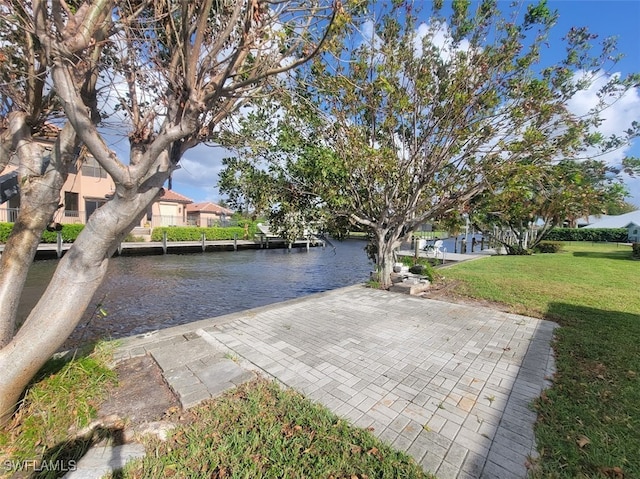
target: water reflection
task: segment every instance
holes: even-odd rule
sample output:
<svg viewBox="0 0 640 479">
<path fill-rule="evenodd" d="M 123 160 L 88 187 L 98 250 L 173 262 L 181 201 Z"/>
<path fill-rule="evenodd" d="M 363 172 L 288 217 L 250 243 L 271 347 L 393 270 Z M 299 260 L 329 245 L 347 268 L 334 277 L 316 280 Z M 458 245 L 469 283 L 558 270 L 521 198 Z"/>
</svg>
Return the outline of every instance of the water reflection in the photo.
<svg viewBox="0 0 640 479">
<path fill-rule="evenodd" d="M 80 325 L 65 344 L 66 349 L 82 342 L 103 337 L 122 337 L 168 327 L 251 308 L 365 281 L 372 267 L 364 251 L 364 242 L 355 240 L 335 243 L 335 249 L 331 247 L 294 250 L 252 250 L 196 254 L 112 258 L 106 279 L 95 295 L 83 323 L 90 318 L 97 303 L 102 302 L 107 318 L 93 318 L 86 331 Z M 24 318 L 44 289 L 57 263 L 53 261 L 37 261 L 31 269 L 21 304 L 19 316 Z"/>
</svg>

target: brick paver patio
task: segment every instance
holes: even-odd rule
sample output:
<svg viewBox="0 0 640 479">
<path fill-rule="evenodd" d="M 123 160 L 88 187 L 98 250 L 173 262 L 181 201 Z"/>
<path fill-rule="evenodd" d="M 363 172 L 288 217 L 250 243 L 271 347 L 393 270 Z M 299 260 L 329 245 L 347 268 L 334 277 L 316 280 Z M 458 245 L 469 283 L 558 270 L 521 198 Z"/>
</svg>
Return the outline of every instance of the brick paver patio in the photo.
<svg viewBox="0 0 640 479">
<path fill-rule="evenodd" d="M 337 290 L 165 330 L 125 341 L 120 353 L 123 357 L 150 352 L 162 367 L 166 378 L 187 407 L 247 379 L 246 369 L 256 369 L 301 392 L 359 426 L 373 428 L 373 433 L 411 456 L 428 471 L 435 473 L 440 479 L 501 478 L 526 478 L 528 462 L 536 456 L 533 426 L 536 416 L 529 405 L 541 393 L 554 369 L 550 345 L 555 323 L 488 309 L 412 297 L 357 286 Z M 240 357 L 239 366 L 223 356 L 228 352 Z"/>
</svg>

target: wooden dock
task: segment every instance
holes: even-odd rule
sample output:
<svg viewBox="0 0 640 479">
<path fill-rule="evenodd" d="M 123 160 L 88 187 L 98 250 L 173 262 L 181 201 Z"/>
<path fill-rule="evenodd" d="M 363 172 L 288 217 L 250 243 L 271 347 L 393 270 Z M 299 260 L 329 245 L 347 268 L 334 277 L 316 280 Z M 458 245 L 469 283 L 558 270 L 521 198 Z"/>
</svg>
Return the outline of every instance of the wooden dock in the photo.
<svg viewBox="0 0 640 479">
<path fill-rule="evenodd" d="M 325 246 L 323 241 L 302 239 L 296 241 L 290 245 L 280 238 L 262 238 L 258 240 L 223 240 L 209 241 L 205 240 L 195 241 L 130 242 L 124 242 L 120 244 L 115 254 L 122 256 L 147 255 L 180 254 L 220 251 L 235 251 L 244 249 L 297 248 L 308 248 L 318 246 Z M 57 244 L 41 243 L 38 247 L 35 259 L 54 259 L 62 257 L 71 247 L 72 243 L 57 242 Z M 0 245 L 0 255 L 4 250 L 4 245 Z"/>
</svg>

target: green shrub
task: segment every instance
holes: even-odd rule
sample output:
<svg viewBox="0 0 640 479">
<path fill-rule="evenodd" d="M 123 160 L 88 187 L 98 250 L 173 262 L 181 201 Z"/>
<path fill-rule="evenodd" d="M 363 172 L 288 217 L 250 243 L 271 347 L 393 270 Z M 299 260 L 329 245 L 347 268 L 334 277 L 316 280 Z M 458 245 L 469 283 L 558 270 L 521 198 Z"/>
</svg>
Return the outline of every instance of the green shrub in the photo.
<svg viewBox="0 0 640 479">
<path fill-rule="evenodd" d="M 399 259 L 401 263 L 405 266 L 411 267 L 415 265 L 416 264 L 415 260 L 413 256 L 401 256 Z"/>
<path fill-rule="evenodd" d="M 640 259 L 640 243 L 633 243 L 632 246 L 632 254 L 633 258 L 638 259 Z"/>
<path fill-rule="evenodd" d="M 63 224 L 61 230 L 63 242 L 70 243 L 74 242 L 77 237 L 84 227 L 82 224 Z M 0 223 L 0 243 L 6 243 L 7 239 L 13 228 L 14 223 Z M 47 231 L 45 230 L 42 235 L 41 242 L 44 243 L 57 243 L 57 231 Z"/>
<path fill-rule="evenodd" d="M 84 227 L 84 224 L 64 224 L 61 229 L 62 237 L 63 242 L 68 243 L 73 243 L 76 239 Z M 42 243 L 57 243 L 57 231 L 48 231 L 44 230 L 41 240 Z"/>
<path fill-rule="evenodd" d="M 413 256 L 401 256 L 400 261 L 404 266 L 409 266 L 409 271 L 413 274 L 417 274 L 426 277 L 429 281 L 433 281 L 435 274 L 433 266 L 429 258 L 418 258 L 417 262 Z"/>
<path fill-rule="evenodd" d="M 7 239 L 13 228 L 13 223 L 0 223 L 0 243 L 6 243 Z"/>
<path fill-rule="evenodd" d="M 212 227 L 208 228 L 200 227 L 191 226 L 187 227 L 163 227 L 153 228 L 151 241 L 162 241 L 163 234 L 166 230 L 168 241 L 200 241 L 204 232 L 206 241 L 224 240 L 243 239 L 245 231 L 243 226 L 223 227 Z M 249 237 L 252 239 L 257 230 L 255 223 L 250 223 L 248 231 Z"/>
<path fill-rule="evenodd" d="M 367 288 L 376 289 L 382 289 L 381 287 L 381 283 L 378 281 L 372 280 L 370 280 L 366 282 L 365 285 Z"/>
<path fill-rule="evenodd" d="M 409 271 L 415 274 L 418 274 L 425 277 L 431 282 L 433 281 L 435 276 L 435 272 L 433 267 L 430 262 L 426 261 L 415 265 Z"/>
<path fill-rule="evenodd" d="M 169 241 L 196 241 L 201 239 L 204 228 L 190 227 L 159 227 L 152 230 L 152 241 L 162 241 L 164 232 L 166 232 L 168 242 Z"/>
<path fill-rule="evenodd" d="M 243 226 L 202 228 L 196 227 L 161 227 L 153 229 L 152 237 L 152 241 L 162 241 L 163 231 L 167 231 L 167 237 L 168 241 L 200 241 L 204 232 L 207 241 L 222 240 L 234 240 L 234 234 L 237 239 L 243 239 L 245 234 L 244 226 Z M 82 224 L 63 224 L 61 230 L 63 243 L 73 243 L 84 227 Z M 0 223 L 0 243 L 6 243 L 7 239 L 13 228 L 13 223 Z M 41 243 L 57 243 L 57 231 L 45 231 L 42 236 Z M 250 221 L 248 231 L 249 239 L 253 238 L 257 231 L 256 223 Z M 141 238 L 128 235 L 124 241 L 144 241 Z"/>
<path fill-rule="evenodd" d="M 603 242 L 626 242 L 628 239 L 628 231 L 624 228 L 596 228 L 592 229 L 586 228 L 553 228 L 545 238 L 550 241 L 580 241 Z"/>
<path fill-rule="evenodd" d="M 210 241 L 221 240 L 231 240 L 235 238 L 242 239 L 244 235 L 244 231 L 243 227 L 215 227 L 213 228 L 206 228 L 206 239 Z"/>
<path fill-rule="evenodd" d="M 560 242 L 550 241 L 544 241 L 539 244 L 535 247 L 536 252 L 541 253 L 556 253 L 562 250 L 564 245 Z"/>
<path fill-rule="evenodd" d="M 140 236 L 136 236 L 131 233 L 130 233 L 124 238 L 123 242 L 143 242 L 145 241 L 144 237 Z"/>
</svg>

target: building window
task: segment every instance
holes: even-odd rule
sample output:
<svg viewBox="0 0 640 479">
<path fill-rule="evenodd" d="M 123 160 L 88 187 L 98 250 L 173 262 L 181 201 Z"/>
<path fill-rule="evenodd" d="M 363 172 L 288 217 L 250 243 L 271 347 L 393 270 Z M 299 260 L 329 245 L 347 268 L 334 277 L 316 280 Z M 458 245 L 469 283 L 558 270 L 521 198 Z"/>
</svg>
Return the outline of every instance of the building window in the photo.
<svg viewBox="0 0 640 479">
<path fill-rule="evenodd" d="M 82 165 L 81 171 L 83 176 L 101 178 L 107 178 L 107 173 L 99 164 L 94 158 L 89 156 L 84 161 Z"/>
<path fill-rule="evenodd" d="M 100 200 L 91 200 L 85 199 L 85 208 L 87 219 L 93 214 L 95 210 L 102 206 L 105 202 L 106 201 Z"/>
<path fill-rule="evenodd" d="M 65 192 L 65 202 L 64 200 L 65 208 L 65 217 L 79 217 L 79 204 L 78 200 L 79 198 L 78 193 L 70 192 Z"/>
<path fill-rule="evenodd" d="M 19 212 L 20 204 L 20 196 L 19 194 L 10 198 L 7 203 L 8 208 L 7 211 L 7 218 L 2 220 L 12 223 L 14 223 L 17 221 L 17 217 Z"/>
</svg>

